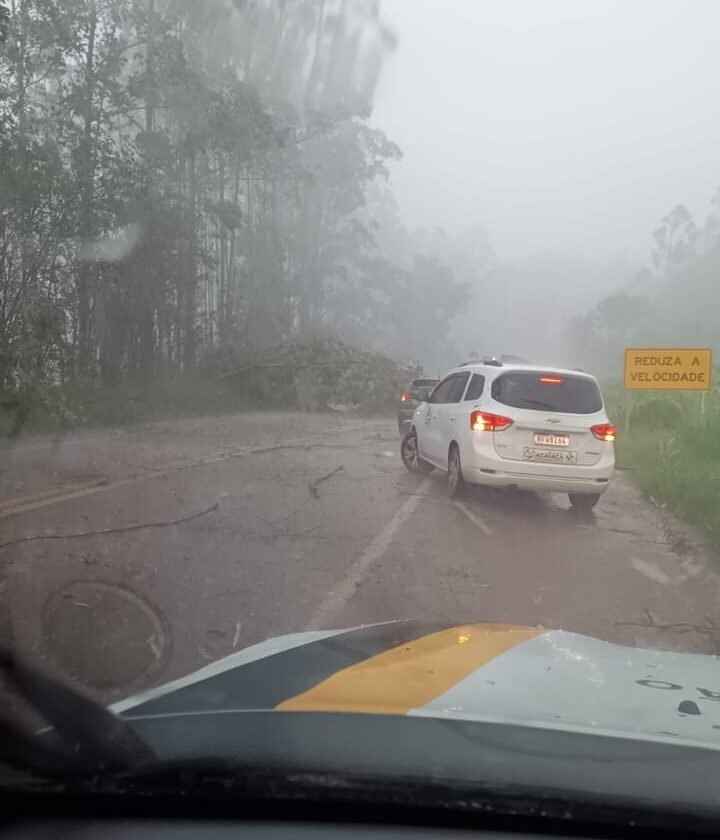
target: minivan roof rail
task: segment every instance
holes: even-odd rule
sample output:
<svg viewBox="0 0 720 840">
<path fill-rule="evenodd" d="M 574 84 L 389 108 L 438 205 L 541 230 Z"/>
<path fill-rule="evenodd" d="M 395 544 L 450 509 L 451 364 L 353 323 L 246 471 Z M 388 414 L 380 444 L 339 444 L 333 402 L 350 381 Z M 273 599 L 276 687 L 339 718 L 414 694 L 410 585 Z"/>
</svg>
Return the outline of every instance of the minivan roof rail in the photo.
<svg viewBox="0 0 720 840">
<path fill-rule="evenodd" d="M 532 364 L 529 360 L 521 357 L 509 354 L 503 354 L 499 357 L 503 363 L 510 364 Z"/>
<path fill-rule="evenodd" d="M 472 359 L 464 362 L 458 365 L 460 367 L 472 365 L 481 365 L 501 367 L 503 366 L 503 362 L 495 357 L 486 357 L 482 359 Z"/>
</svg>

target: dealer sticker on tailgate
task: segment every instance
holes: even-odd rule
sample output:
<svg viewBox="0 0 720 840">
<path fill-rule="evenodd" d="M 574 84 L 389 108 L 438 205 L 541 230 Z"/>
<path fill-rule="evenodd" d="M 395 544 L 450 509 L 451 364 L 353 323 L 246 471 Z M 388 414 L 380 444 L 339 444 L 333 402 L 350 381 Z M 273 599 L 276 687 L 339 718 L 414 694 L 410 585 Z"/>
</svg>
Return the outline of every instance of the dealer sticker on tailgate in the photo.
<svg viewBox="0 0 720 840">
<path fill-rule="evenodd" d="M 524 447 L 523 452 L 523 459 L 528 461 L 543 462 L 547 462 L 561 464 L 577 464 L 578 451 L 554 450 L 542 449 L 530 447 Z"/>
</svg>

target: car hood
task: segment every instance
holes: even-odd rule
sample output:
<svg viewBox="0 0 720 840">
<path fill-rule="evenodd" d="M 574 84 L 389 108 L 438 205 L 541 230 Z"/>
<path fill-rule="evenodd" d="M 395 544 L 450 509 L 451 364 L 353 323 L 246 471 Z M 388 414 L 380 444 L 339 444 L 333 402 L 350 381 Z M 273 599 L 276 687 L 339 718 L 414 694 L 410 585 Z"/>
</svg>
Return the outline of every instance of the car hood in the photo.
<svg viewBox="0 0 720 840">
<path fill-rule="evenodd" d="M 306 632 L 278 637 L 231 655 L 185 677 L 114 704 L 112 710 L 130 718 L 259 711 L 330 712 L 394 715 L 465 721 L 514 723 L 526 726 L 720 748 L 720 670 L 718 657 L 625 647 L 567 631 L 502 624 L 473 624 L 438 626 L 402 621 L 331 631 Z"/>
</svg>

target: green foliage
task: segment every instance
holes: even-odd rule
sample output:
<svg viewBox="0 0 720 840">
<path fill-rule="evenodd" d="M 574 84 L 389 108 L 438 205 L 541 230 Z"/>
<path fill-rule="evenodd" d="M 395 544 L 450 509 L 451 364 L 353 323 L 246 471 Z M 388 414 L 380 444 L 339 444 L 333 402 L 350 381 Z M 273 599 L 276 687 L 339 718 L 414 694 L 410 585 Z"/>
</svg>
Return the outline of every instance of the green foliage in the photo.
<svg viewBox="0 0 720 840">
<path fill-rule="evenodd" d="M 639 487 L 656 501 L 705 531 L 716 548 L 720 550 L 720 388 L 706 393 L 673 393 L 665 395 L 625 392 L 623 397 L 612 405 L 612 396 L 607 399 L 610 410 L 619 421 L 619 434 L 616 450 L 619 465 L 630 469 Z M 616 392 L 620 394 L 620 386 L 616 385 Z"/>
<path fill-rule="evenodd" d="M 653 251 L 653 262 L 656 268 L 665 274 L 669 274 L 677 270 L 693 258 L 698 232 L 691 215 L 685 205 L 677 205 L 668 215 L 663 218 L 659 227 L 654 231 L 653 236 L 655 247 Z"/>
<path fill-rule="evenodd" d="M 261 407 L 243 397 L 227 384 L 187 378 L 166 381 L 155 381 L 150 388 L 125 383 L 115 386 L 104 386 L 97 383 L 74 383 L 62 388 L 48 389 L 41 398 L 35 400 L 25 420 L 25 432 L 58 431 L 80 427 L 93 427 L 154 421 L 171 417 L 199 416 L 251 409 Z M 0 413 L 0 435 L 9 433 L 13 418 L 11 411 Z"/>
<path fill-rule="evenodd" d="M 400 158 L 400 149 L 366 120 L 382 58 L 394 45 L 373 0 L 356 0 L 349 18 L 343 1 L 235 4 L 221 0 L 22 0 L 9 16 L 7 3 L 0 0 L 0 393 L 22 403 L 24 415 L 59 423 L 114 420 L 155 411 L 157 399 L 124 400 L 126 392 L 161 393 L 165 382 L 198 382 L 198 372 L 221 353 L 245 356 L 299 336 L 330 330 L 360 345 L 403 354 L 414 352 L 412 323 L 444 340 L 451 320 L 464 299 L 446 265 L 383 248 L 365 212 L 368 193 L 387 178 L 389 162 Z M 357 360 L 336 379 L 300 389 L 360 405 L 383 406 L 397 389 L 386 376 L 353 378 L 362 367 Z M 404 324 L 396 312 L 424 298 L 430 311 L 424 321 L 417 312 Z M 264 383 L 256 384 L 253 399 L 274 401 L 278 391 L 262 394 Z"/>
<path fill-rule="evenodd" d="M 716 195 L 711 213 L 702 226 L 696 225 L 685 205 L 679 205 L 663 218 L 653 235 L 652 270 L 644 268 L 613 292 L 602 297 L 586 315 L 570 318 L 564 333 L 573 357 L 582 365 L 606 375 L 618 375 L 622 369 L 624 349 L 628 347 L 709 347 L 719 350 L 717 325 L 720 321 L 720 285 L 717 280 L 720 269 L 720 202 Z M 624 278 L 618 278 L 618 287 Z"/>
<path fill-rule="evenodd" d="M 320 411 L 332 408 L 370 413 L 388 413 L 395 408 L 399 394 L 413 374 L 411 369 L 379 354 L 359 350 L 332 338 L 308 338 L 280 345 L 262 352 L 235 358 L 226 356 L 217 362 L 225 372 L 220 375 L 220 382 L 230 382 L 242 398 L 256 404 L 278 408 Z"/>
</svg>

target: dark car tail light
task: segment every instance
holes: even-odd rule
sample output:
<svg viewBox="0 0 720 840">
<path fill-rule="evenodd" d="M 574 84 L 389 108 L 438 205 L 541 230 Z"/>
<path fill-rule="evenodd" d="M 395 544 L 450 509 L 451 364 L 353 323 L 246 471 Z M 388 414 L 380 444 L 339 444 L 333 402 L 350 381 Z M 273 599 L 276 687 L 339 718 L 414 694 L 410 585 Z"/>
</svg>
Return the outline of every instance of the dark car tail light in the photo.
<svg viewBox="0 0 720 840">
<path fill-rule="evenodd" d="M 591 431 L 595 438 L 602 441 L 609 442 L 613 442 L 616 437 L 616 427 L 612 424 L 599 424 L 591 427 Z"/>
<path fill-rule="evenodd" d="M 511 426 L 513 422 L 510 418 L 482 411 L 473 411 L 470 416 L 470 423 L 472 431 L 501 431 Z"/>
<path fill-rule="evenodd" d="M 411 395 L 408 393 L 403 393 L 401 396 L 401 402 L 403 402 L 407 401 L 411 399 Z"/>
</svg>

